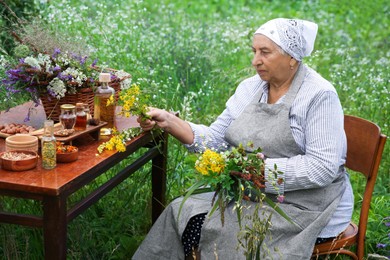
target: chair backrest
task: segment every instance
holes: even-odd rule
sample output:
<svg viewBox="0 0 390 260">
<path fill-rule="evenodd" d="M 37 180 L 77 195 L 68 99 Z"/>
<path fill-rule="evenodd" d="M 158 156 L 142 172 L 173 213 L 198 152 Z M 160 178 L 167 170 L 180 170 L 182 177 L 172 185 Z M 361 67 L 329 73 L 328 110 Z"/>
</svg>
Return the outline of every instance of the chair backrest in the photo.
<svg viewBox="0 0 390 260">
<path fill-rule="evenodd" d="M 357 251 L 358 259 L 362 259 L 364 254 L 364 243 L 367 225 L 368 216 L 371 200 L 384 147 L 386 140 L 386 136 L 381 133 L 381 129 L 375 124 L 367 120 L 353 116 L 345 115 L 344 120 L 344 127 L 347 139 L 347 150 L 346 167 L 354 171 L 359 172 L 365 175 L 367 180 L 362 203 L 359 222 L 359 231 L 357 241 Z"/>
</svg>

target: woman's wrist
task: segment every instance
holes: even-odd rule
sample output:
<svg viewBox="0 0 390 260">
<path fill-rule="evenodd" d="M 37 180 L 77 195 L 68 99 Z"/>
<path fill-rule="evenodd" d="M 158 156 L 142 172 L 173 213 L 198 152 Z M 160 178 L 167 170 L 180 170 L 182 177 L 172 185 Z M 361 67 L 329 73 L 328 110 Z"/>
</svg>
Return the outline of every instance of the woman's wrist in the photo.
<svg viewBox="0 0 390 260">
<path fill-rule="evenodd" d="M 162 127 L 164 131 L 170 134 L 180 141 L 181 143 L 186 144 L 191 144 L 193 141 L 194 137 L 192 129 L 188 123 L 177 116 L 176 113 L 166 112 L 167 113 L 165 123 L 166 124 Z"/>
<path fill-rule="evenodd" d="M 174 119 L 175 121 L 175 117 L 173 114 L 167 111 L 166 112 L 166 116 L 165 125 L 162 126 L 162 128 L 165 132 L 170 133 L 172 133 L 172 129 L 173 127 L 171 126 L 175 124 Z"/>
</svg>

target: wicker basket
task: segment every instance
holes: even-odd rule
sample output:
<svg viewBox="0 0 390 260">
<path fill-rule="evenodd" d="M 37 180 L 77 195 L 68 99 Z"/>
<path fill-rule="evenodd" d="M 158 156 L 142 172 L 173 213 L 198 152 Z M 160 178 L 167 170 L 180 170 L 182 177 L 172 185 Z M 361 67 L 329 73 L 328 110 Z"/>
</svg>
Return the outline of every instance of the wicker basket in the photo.
<svg viewBox="0 0 390 260">
<path fill-rule="evenodd" d="M 68 94 L 64 97 L 59 100 L 46 94 L 41 94 L 40 98 L 45 111 L 46 117 L 51 119 L 56 122 L 59 122 L 59 117 L 61 113 L 61 108 L 60 108 L 62 104 L 71 104 L 75 105 L 77 103 L 83 103 L 89 106 L 91 115 L 93 115 L 94 109 L 94 93 L 92 89 L 88 88 L 83 88 L 78 93 L 74 94 Z M 116 99 L 117 101 L 120 89 L 120 82 L 116 82 L 109 85 L 114 88 L 115 92 Z"/>
</svg>

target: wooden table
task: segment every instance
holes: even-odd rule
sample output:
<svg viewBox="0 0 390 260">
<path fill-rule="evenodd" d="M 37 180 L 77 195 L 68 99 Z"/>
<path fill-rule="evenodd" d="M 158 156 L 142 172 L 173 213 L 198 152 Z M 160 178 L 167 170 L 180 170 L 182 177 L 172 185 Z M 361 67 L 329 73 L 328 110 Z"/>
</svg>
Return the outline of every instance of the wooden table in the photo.
<svg viewBox="0 0 390 260">
<path fill-rule="evenodd" d="M 127 143 L 127 150 L 123 152 L 106 151 L 97 157 L 97 147 L 103 140 L 97 141 L 92 138 L 81 138 L 76 145 L 79 149 L 79 160 L 66 164 L 57 164 L 56 168 L 52 170 L 41 169 L 41 160 L 35 169 L 22 172 L 11 172 L 0 169 L 0 195 L 37 200 L 42 203 L 43 216 L 36 216 L 4 212 L 0 211 L 0 223 L 9 223 L 32 227 L 43 228 L 44 240 L 45 259 L 66 259 L 67 248 L 66 244 L 67 234 L 67 224 L 141 167 L 152 160 L 152 217 L 154 222 L 161 212 L 165 203 L 167 148 L 167 135 L 164 134 L 157 138 L 146 132 Z M 112 167 L 143 147 L 148 149 L 140 149 L 145 152 L 132 163 L 112 177 L 71 208 L 67 209 L 67 198 L 72 194 L 91 182 Z M 0 151 L 4 151 L 4 139 L 0 139 Z"/>
</svg>

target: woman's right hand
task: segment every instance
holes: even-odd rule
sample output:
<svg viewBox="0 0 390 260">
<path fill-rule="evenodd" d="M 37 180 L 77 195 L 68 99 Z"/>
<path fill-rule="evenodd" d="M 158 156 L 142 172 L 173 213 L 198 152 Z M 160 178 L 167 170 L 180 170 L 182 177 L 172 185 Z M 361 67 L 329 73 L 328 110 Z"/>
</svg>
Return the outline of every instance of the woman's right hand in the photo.
<svg viewBox="0 0 390 260">
<path fill-rule="evenodd" d="M 143 117 L 139 116 L 136 121 L 140 124 L 140 126 L 144 131 L 148 131 L 152 129 L 157 126 L 158 127 L 163 129 L 168 128 L 169 124 L 169 119 L 170 113 L 164 110 L 159 109 L 151 107 L 147 113 L 147 114 L 152 119 L 147 119 Z"/>
<path fill-rule="evenodd" d="M 187 122 L 181 119 L 173 113 L 160 109 L 151 107 L 147 113 L 151 119 L 147 119 L 140 117 L 137 118 L 137 122 L 139 123 L 141 128 L 145 131 L 151 130 L 155 127 L 159 127 L 176 138 L 181 142 L 187 144 L 192 144 L 194 139 L 194 135 L 190 126 Z"/>
</svg>

